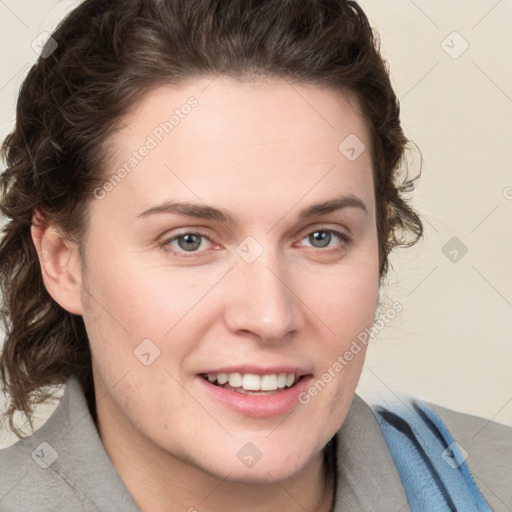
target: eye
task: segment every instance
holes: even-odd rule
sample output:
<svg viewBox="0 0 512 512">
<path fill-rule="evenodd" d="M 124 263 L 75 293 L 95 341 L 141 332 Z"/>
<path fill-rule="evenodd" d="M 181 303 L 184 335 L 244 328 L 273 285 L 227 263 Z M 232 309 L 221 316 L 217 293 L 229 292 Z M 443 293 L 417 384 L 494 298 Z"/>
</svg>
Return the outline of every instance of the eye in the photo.
<svg viewBox="0 0 512 512">
<path fill-rule="evenodd" d="M 175 254 L 204 252 L 202 251 L 198 251 L 199 248 L 204 247 L 203 240 L 207 240 L 211 242 L 207 236 L 201 233 L 193 232 L 185 232 L 166 239 L 162 243 L 162 245 L 166 251 L 171 252 Z M 178 245 L 173 245 L 175 243 Z"/>
<path fill-rule="evenodd" d="M 208 236 L 199 232 L 184 232 L 162 240 L 161 246 L 166 251 L 179 256 L 188 257 L 187 252 L 191 257 L 206 251 L 208 243 L 212 243 Z M 318 229 L 306 235 L 302 240 L 307 239 L 313 248 L 318 249 L 326 249 L 341 250 L 344 245 L 350 244 L 351 239 L 348 235 L 332 229 Z M 339 241 L 333 245 L 331 243 L 337 240 Z M 207 244 L 202 242 L 207 240 Z"/>
<path fill-rule="evenodd" d="M 351 238 L 347 235 L 338 231 L 331 229 L 319 229 L 309 233 L 303 239 L 307 239 L 311 243 L 313 248 L 322 249 L 332 247 L 336 247 L 337 244 L 339 249 L 345 244 L 349 244 L 351 242 Z M 342 243 L 335 244 L 334 246 L 329 245 L 333 240 L 336 241 L 336 239 L 340 240 Z"/>
</svg>

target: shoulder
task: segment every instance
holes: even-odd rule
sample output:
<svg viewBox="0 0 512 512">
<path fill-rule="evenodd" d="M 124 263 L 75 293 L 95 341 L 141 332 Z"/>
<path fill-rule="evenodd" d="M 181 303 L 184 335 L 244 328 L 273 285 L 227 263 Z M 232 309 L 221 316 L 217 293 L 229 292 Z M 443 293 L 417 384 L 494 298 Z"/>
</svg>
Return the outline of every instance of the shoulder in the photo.
<svg viewBox="0 0 512 512">
<path fill-rule="evenodd" d="M 436 413 L 449 431 L 464 457 L 474 479 L 486 499 L 493 510 L 509 510 L 512 503 L 512 427 L 507 426 L 484 418 L 459 412 L 433 404 L 428 404 L 432 410 Z"/>
<path fill-rule="evenodd" d="M 83 510 L 72 488 L 62 485 L 62 479 L 54 469 L 59 465 L 59 456 L 62 452 L 62 446 L 56 441 L 65 435 L 68 400 L 62 400 L 43 426 L 27 437 L 23 438 L 6 448 L 0 450 L 0 508 L 3 512 L 47 510 L 63 510 L 71 506 L 78 510 Z"/>
<path fill-rule="evenodd" d="M 0 451 L 0 511 L 5 512 L 39 512 L 43 510 L 51 510 L 52 512 L 101 510 L 105 512 L 140 512 L 138 508 L 122 482 L 101 442 L 79 383 L 73 378 L 68 381 L 65 393 L 50 418 L 37 430 L 31 435 Z"/>
<path fill-rule="evenodd" d="M 512 501 L 512 428 L 486 419 L 459 412 L 403 395 L 391 398 L 387 397 L 379 403 L 374 403 L 372 407 L 405 486 L 410 502 L 420 508 L 433 503 L 450 507 L 454 510 L 479 510 L 508 511 Z"/>
</svg>

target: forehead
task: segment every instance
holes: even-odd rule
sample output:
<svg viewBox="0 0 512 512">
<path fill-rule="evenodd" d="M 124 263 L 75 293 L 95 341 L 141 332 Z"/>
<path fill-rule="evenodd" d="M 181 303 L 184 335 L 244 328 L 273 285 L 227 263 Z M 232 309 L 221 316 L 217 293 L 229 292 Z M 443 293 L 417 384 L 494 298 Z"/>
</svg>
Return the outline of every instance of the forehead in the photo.
<svg viewBox="0 0 512 512">
<path fill-rule="evenodd" d="M 122 127 L 107 143 L 114 151 L 106 178 L 112 177 L 122 168 L 122 179 L 116 181 L 109 195 L 110 201 L 124 195 L 126 204 L 140 209 L 157 201 L 179 198 L 214 203 L 236 197 L 240 206 L 249 204 L 256 196 L 267 199 L 267 207 L 273 207 L 280 202 L 290 206 L 309 193 L 311 199 L 346 193 L 365 195 L 371 209 L 371 195 L 373 191 L 369 132 L 354 95 L 314 85 L 293 83 L 282 80 L 263 80 L 244 82 L 221 76 L 201 78 L 178 85 L 157 87 L 145 95 L 124 118 Z"/>
</svg>

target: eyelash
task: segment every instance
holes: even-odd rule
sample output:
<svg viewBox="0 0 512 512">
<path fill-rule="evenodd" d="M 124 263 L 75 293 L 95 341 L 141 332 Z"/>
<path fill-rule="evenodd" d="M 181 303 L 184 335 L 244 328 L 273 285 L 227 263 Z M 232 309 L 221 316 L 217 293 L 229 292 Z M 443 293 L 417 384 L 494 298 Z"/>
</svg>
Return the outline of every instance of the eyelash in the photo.
<svg viewBox="0 0 512 512">
<path fill-rule="evenodd" d="M 187 235 L 192 235 L 206 239 L 212 243 L 207 234 L 195 231 L 186 231 L 165 239 L 162 241 L 161 246 L 163 250 L 177 256 L 186 258 L 190 257 L 194 257 L 201 253 L 201 251 L 195 251 L 171 250 L 168 248 L 169 244 Z M 344 244 L 349 245 L 352 243 L 352 238 L 346 234 L 330 228 L 319 228 L 308 233 L 300 240 L 302 240 L 317 232 L 323 232 L 333 234 L 339 238 Z M 325 252 L 337 252 L 341 250 L 341 246 L 334 250 L 328 247 L 324 248 L 316 248 L 312 247 L 310 248 Z"/>
</svg>

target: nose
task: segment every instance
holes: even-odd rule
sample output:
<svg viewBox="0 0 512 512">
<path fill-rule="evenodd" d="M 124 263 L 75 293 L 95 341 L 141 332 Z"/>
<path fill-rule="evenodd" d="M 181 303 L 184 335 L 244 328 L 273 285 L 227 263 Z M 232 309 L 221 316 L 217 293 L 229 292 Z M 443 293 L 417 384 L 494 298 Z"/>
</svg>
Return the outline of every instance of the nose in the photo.
<svg viewBox="0 0 512 512">
<path fill-rule="evenodd" d="M 226 301 L 225 314 L 225 321 L 229 330 L 234 333 L 247 335 L 249 333 L 267 343 L 275 343 L 283 340 L 292 333 L 300 330 L 305 322 L 300 308 L 301 302 L 300 298 L 294 291 L 294 285 L 293 274 L 289 266 L 280 264 L 278 258 L 271 256 L 268 252 L 264 252 L 260 257 L 251 263 L 239 260 L 229 276 L 229 296 Z"/>
</svg>

